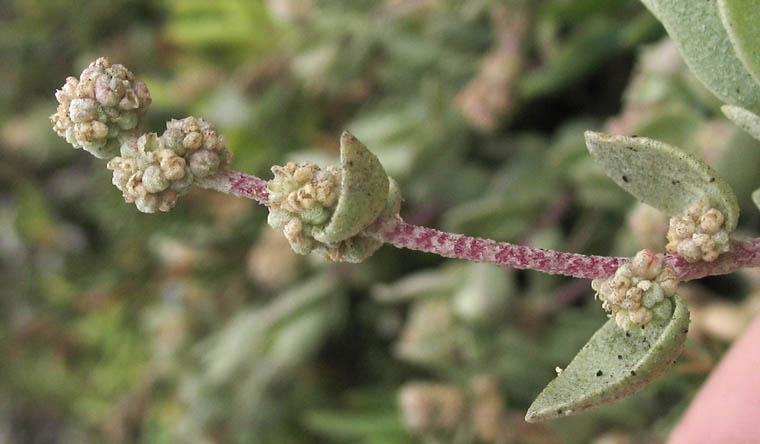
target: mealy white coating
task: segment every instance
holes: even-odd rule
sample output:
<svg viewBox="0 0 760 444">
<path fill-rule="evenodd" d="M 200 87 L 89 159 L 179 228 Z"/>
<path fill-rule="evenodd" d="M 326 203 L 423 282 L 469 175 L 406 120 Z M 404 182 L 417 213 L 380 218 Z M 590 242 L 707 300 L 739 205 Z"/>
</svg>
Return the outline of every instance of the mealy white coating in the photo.
<svg viewBox="0 0 760 444">
<path fill-rule="evenodd" d="M 647 250 L 642 250 L 635 255 L 630 262 L 619 267 L 613 276 L 607 279 L 599 279 L 592 281 L 592 287 L 596 292 L 596 296 L 603 301 L 602 306 L 622 329 L 629 330 L 639 327 L 644 327 L 650 323 L 658 308 L 665 306 L 670 307 L 669 299 L 675 294 L 678 284 L 675 273 L 672 269 L 663 266 L 663 258 Z"/>
<path fill-rule="evenodd" d="M 711 206 L 707 200 L 702 199 L 689 206 L 682 216 L 674 216 L 670 220 L 667 236 L 668 242 L 666 248 L 669 253 L 681 255 L 687 262 L 696 262 L 701 260 L 711 262 L 717 259 L 720 254 L 729 250 L 729 234 L 724 225 L 725 217 L 719 210 Z"/>
</svg>

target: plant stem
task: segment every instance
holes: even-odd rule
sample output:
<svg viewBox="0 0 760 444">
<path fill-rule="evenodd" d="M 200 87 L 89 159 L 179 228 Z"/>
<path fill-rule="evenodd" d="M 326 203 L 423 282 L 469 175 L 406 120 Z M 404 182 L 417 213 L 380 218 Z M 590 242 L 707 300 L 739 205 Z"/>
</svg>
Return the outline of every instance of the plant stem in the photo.
<svg viewBox="0 0 760 444">
<path fill-rule="evenodd" d="M 380 218 L 364 230 L 361 234 L 393 245 L 397 247 L 432 253 L 445 257 L 488 263 L 520 269 L 530 269 L 551 274 L 560 274 L 580 278 L 606 278 L 612 275 L 619 266 L 627 262 L 630 258 L 586 255 L 535 248 L 441 231 L 426 227 L 409 224 L 398 218 Z M 712 275 L 727 274 L 743 268 L 760 266 L 760 238 L 732 242 L 732 252 L 722 254 L 715 262 L 689 263 L 679 256 L 665 255 L 665 264 L 674 269 L 679 280 L 686 281 Z M 202 187 L 255 200 L 264 205 L 268 205 L 268 194 L 265 180 L 235 171 L 228 170 L 216 176 L 205 180 L 201 183 Z"/>
<path fill-rule="evenodd" d="M 478 262 L 484 262 L 521 269 L 531 269 L 551 274 L 561 274 L 581 278 L 603 278 L 612 275 L 618 267 L 628 261 L 628 258 L 616 257 L 592 256 L 541 249 L 439 231 L 431 228 L 408 224 L 400 219 L 385 219 L 381 218 L 365 230 L 363 234 L 393 245 L 397 247 L 433 253 L 444 257 L 461 259 Z"/>
<path fill-rule="evenodd" d="M 249 175 L 232 170 L 227 170 L 217 175 L 203 180 L 198 183 L 202 188 L 210 189 L 237 196 L 252 199 L 263 205 L 268 205 L 268 198 L 267 181 L 255 176 Z"/>
</svg>

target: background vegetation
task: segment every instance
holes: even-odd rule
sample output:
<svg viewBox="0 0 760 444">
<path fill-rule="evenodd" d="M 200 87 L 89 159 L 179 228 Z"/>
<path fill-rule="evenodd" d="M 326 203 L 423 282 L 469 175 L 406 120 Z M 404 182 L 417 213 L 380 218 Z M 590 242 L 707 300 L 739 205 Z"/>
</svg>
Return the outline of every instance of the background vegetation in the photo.
<svg viewBox="0 0 760 444">
<path fill-rule="evenodd" d="M 152 94 L 151 129 L 160 132 L 168 119 L 196 115 L 212 121 L 227 138 L 235 169 L 269 178 L 268 166 L 296 159 L 328 161 L 337 155 L 339 131 L 349 129 L 376 153 L 405 194 L 402 216 L 411 222 L 508 241 L 589 254 L 629 255 L 643 247 L 663 250 L 666 219 L 621 191 L 592 164 L 582 140 L 585 128 L 649 136 L 693 150 L 722 173 L 735 189 L 744 211 L 739 231 L 756 236 L 758 216 L 748 196 L 759 184 L 760 146 L 721 116 L 718 102 L 693 79 L 657 21 L 635 0 L 426 0 L 112 1 L 10 0 L 0 4 L 0 430 L 0 442 L 23 443 L 117 442 L 274 443 L 304 442 L 425 443 L 657 442 L 665 438 L 714 364 L 760 307 L 760 274 L 749 271 L 682 286 L 694 317 L 685 353 L 664 378 L 630 399 L 578 416 L 530 426 L 521 420 L 530 401 L 606 319 L 587 282 L 449 260 L 385 246 L 362 265 L 335 264 L 290 253 L 286 241 L 266 227 L 266 210 L 249 201 L 202 190 L 192 192 L 169 214 L 144 215 L 123 201 L 102 162 L 72 149 L 50 129 L 48 118 L 55 110 L 54 90 L 100 55 L 127 66 L 148 84 Z"/>
</svg>

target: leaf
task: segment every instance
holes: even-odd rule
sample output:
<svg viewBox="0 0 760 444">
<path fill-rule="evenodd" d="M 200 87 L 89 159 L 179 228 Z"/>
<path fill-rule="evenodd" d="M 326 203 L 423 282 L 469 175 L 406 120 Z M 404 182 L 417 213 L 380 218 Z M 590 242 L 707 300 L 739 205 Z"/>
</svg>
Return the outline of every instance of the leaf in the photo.
<svg viewBox="0 0 760 444">
<path fill-rule="evenodd" d="M 681 352 L 689 326 L 689 312 L 681 298 L 675 295 L 675 307 L 671 316 L 655 317 L 646 330 L 623 331 L 612 318 L 597 331 L 566 368 L 554 380 L 550 382 L 528 409 L 526 421 L 535 422 L 578 413 L 616 400 L 634 393 L 655 380 L 669 368 Z"/>
<path fill-rule="evenodd" d="M 760 141 L 760 116 L 745 109 L 734 105 L 725 105 L 721 107 L 722 113 L 738 126 L 743 129 L 756 139 Z"/>
<path fill-rule="evenodd" d="M 755 0 L 718 0 L 718 8 L 722 22 L 733 45 L 735 51 L 747 70 L 752 74 L 756 82 L 760 84 L 760 4 Z"/>
<path fill-rule="evenodd" d="M 330 220 L 323 230 L 315 231 L 313 235 L 319 242 L 330 243 L 339 242 L 357 234 L 365 228 L 378 217 L 386 205 L 389 191 L 389 179 L 383 167 L 375 155 L 368 150 L 361 142 L 345 130 L 341 137 L 341 166 L 342 172 L 341 191 L 337 205 Z"/>
<path fill-rule="evenodd" d="M 620 29 L 608 21 L 600 19 L 590 19 L 572 35 L 568 37 L 568 40 L 549 64 L 533 72 L 522 76 L 518 82 L 517 87 L 518 92 L 524 100 L 530 100 L 545 96 L 571 85 L 583 77 L 611 55 L 619 51 L 622 47 L 618 37 Z"/>
<path fill-rule="evenodd" d="M 713 1 L 675 0 L 641 0 L 647 7 L 663 24 L 670 37 L 674 40 L 683 58 L 699 80 L 720 99 L 727 103 L 741 106 L 754 111 L 760 111 L 760 86 L 754 80 L 734 51 L 733 46 L 719 16 L 717 5 Z"/>
<path fill-rule="evenodd" d="M 468 272 L 459 290 L 453 295 L 452 304 L 454 311 L 460 318 L 469 322 L 484 322 L 493 321 L 504 315 L 509 306 L 514 290 L 510 274 L 501 267 L 483 263 L 469 263 Z"/>
<path fill-rule="evenodd" d="M 603 171 L 621 187 L 643 202 L 659 209 L 670 216 L 682 214 L 692 203 L 705 196 L 709 198 L 710 202 L 724 214 L 726 230 L 731 231 L 736 227 L 739 214 L 738 202 L 730 186 L 711 168 L 700 160 L 678 148 L 658 141 L 642 137 L 631 137 L 586 131 L 585 135 L 587 147 L 593 158 Z"/>
<path fill-rule="evenodd" d="M 760 188 L 758 188 L 751 195 L 753 202 L 760 211 Z"/>
<path fill-rule="evenodd" d="M 348 440 L 365 439 L 375 435 L 382 435 L 388 437 L 390 442 L 408 442 L 408 436 L 397 410 L 378 410 L 365 413 L 353 411 L 338 411 L 320 410 L 308 412 L 304 419 L 305 425 L 314 432 L 338 440 Z"/>
</svg>

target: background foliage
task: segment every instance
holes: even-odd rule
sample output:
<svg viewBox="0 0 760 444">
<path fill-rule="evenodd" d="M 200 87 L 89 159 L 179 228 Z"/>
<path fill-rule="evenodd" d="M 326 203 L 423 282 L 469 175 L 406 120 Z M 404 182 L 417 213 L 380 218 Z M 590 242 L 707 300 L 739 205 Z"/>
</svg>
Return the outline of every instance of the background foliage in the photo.
<svg viewBox="0 0 760 444">
<path fill-rule="evenodd" d="M 653 17 L 635 0 L 456 0 L 80 1 L 11 0 L 0 5 L 0 222 L 0 441 L 25 443 L 168 442 L 441 442 L 650 442 L 663 440 L 717 360 L 760 307 L 759 274 L 744 272 L 683 286 L 694 317 L 685 353 L 668 375 L 637 395 L 609 407 L 537 426 L 521 421 L 529 402 L 606 319 L 587 282 L 471 264 L 385 247 L 361 265 L 334 264 L 290 253 L 286 242 L 266 227 L 266 211 L 251 202 L 198 189 L 169 214 L 144 215 L 123 202 L 102 163 L 69 147 L 50 130 L 47 117 L 55 111 L 54 90 L 101 54 L 127 66 L 148 83 L 152 95 L 151 130 L 161 131 L 167 119 L 196 115 L 212 120 L 227 137 L 235 169 L 269 178 L 268 166 L 295 159 L 329 160 L 337 155 L 339 131 L 349 129 L 377 154 L 405 193 L 402 215 L 410 222 L 535 246 L 594 254 L 629 255 L 643 247 L 663 250 L 666 219 L 621 191 L 594 166 L 583 144 L 584 129 L 650 136 L 694 151 L 724 175 L 738 195 L 744 212 L 739 231 L 756 236 L 758 216 L 748 196 L 759 185 L 759 144 L 720 116 L 719 102 L 695 81 Z M 413 392 L 421 381 L 449 390 L 450 421 Z"/>
</svg>

